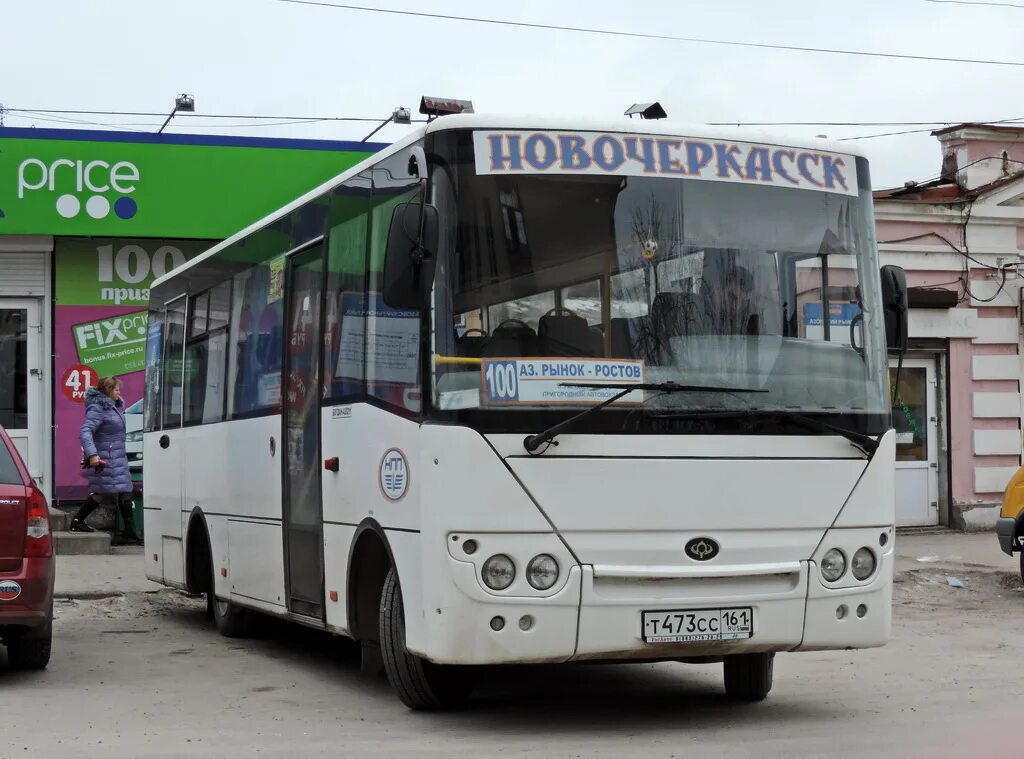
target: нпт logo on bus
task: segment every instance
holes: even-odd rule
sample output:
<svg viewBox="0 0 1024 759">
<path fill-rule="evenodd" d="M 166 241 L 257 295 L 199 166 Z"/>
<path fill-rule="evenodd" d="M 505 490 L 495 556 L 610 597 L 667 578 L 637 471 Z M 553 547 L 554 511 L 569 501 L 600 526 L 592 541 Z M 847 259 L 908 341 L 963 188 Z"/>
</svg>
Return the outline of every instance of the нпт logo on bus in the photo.
<svg viewBox="0 0 1024 759">
<path fill-rule="evenodd" d="M 380 463 L 379 474 L 379 483 L 382 493 L 388 500 L 396 502 L 402 499 L 408 490 L 410 474 L 408 463 L 402 451 L 396 448 L 392 448 L 385 452 Z"/>
<path fill-rule="evenodd" d="M 22 589 L 19 583 L 12 580 L 6 580 L 4 581 L 0 581 L 0 601 L 10 601 L 15 599 L 20 596 Z"/>
<path fill-rule="evenodd" d="M 687 556 L 697 561 L 705 561 L 713 559 L 718 555 L 720 548 L 718 543 L 713 539 L 706 537 L 698 537 L 692 539 L 686 543 L 684 550 Z"/>
<path fill-rule="evenodd" d="M 37 158 L 28 158 L 18 166 L 18 198 L 22 199 L 29 193 L 40 191 L 55 194 L 55 207 L 58 215 L 69 219 L 77 217 L 83 209 L 93 219 L 105 219 L 112 210 L 117 217 L 124 220 L 133 218 L 138 210 L 137 202 L 132 196 L 141 177 L 137 165 L 127 161 L 108 162 L 103 160 L 88 161 L 59 158 L 48 164 Z"/>
</svg>

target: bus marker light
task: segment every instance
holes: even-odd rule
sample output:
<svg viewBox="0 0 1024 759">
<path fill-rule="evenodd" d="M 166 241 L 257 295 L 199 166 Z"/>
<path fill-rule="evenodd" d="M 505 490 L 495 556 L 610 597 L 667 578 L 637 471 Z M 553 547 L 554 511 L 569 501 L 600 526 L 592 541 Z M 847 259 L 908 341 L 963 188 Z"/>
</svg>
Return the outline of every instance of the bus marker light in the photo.
<svg viewBox="0 0 1024 759">
<path fill-rule="evenodd" d="M 324 460 L 324 468 L 329 471 L 338 472 L 340 468 L 339 459 L 338 457 L 331 457 Z"/>
<path fill-rule="evenodd" d="M 153 553 L 153 560 L 154 562 L 158 561 L 158 554 Z"/>
<path fill-rule="evenodd" d="M 338 600 L 338 592 L 333 590 L 329 592 L 329 597 L 332 602 L 337 602 Z"/>
<path fill-rule="evenodd" d="M 223 567 L 220 570 L 221 576 L 225 578 L 229 575 L 228 574 L 227 568 Z"/>
</svg>

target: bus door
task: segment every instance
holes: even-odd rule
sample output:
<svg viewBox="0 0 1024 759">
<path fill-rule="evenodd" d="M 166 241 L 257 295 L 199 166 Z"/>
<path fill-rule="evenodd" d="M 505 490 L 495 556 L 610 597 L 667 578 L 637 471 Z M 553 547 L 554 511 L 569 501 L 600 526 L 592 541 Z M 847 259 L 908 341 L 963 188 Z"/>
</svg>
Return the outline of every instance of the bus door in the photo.
<svg viewBox="0 0 1024 759">
<path fill-rule="evenodd" d="M 322 620 L 324 616 L 324 574 L 320 455 L 320 363 L 323 344 L 321 325 L 321 301 L 323 286 L 322 244 L 289 257 L 286 274 L 286 330 L 284 370 L 284 392 L 282 396 L 283 436 L 283 521 L 286 591 L 289 611 Z"/>
</svg>

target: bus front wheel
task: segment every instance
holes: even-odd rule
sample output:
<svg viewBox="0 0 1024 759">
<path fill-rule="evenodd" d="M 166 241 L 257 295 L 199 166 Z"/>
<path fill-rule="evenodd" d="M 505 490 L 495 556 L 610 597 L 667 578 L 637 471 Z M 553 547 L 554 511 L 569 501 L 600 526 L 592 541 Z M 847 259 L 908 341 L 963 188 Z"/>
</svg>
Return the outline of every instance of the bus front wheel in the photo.
<svg viewBox="0 0 1024 759">
<path fill-rule="evenodd" d="M 404 608 L 397 574 L 392 566 L 388 573 L 382 590 L 379 618 L 380 644 L 384 667 L 390 682 L 402 702 L 411 709 L 422 710 L 435 710 L 455 708 L 465 703 L 475 686 L 471 668 L 446 665 L 437 665 L 409 652 L 405 644 Z"/>
<path fill-rule="evenodd" d="M 754 653 L 724 656 L 724 676 L 726 693 L 729 699 L 736 701 L 756 702 L 764 700 L 772 688 L 774 653 Z"/>
</svg>

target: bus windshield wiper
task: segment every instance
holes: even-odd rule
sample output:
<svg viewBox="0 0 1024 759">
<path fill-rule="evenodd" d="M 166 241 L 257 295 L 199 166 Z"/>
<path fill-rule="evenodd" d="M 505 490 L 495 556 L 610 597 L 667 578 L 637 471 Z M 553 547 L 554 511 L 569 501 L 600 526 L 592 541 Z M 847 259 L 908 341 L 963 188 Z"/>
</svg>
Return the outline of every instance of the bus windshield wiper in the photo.
<svg viewBox="0 0 1024 759">
<path fill-rule="evenodd" d="M 546 443 L 552 443 L 557 435 L 598 411 L 608 406 L 632 392 L 640 390 L 653 390 L 667 393 L 680 392 L 728 392 L 733 393 L 768 392 L 763 389 L 726 387 L 699 385 L 685 385 L 673 382 L 653 383 L 640 382 L 624 386 L 617 383 L 560 383 L 560 387 L 591 389 L 614 389 L 623 388 L 620 392 L 552 426 L 537 434 L 528 436 L 523 441 L 524 448 L 531 454 Z"/>
<path fill-rule="evenodd" d="M 720 409 L 706 411 L 676 412 L 663 413 L 652 416 L 663 418 L 747 418 L 762 417 L 779 419 L 816 432 L 830 432 L 844 437 L 868 456 L 869 461 L 880 445 L 881 435 L 877 438 L 804 415 L 796 412 L 775 410 L 743 410 L 735 411 Z"/>
</svg>

